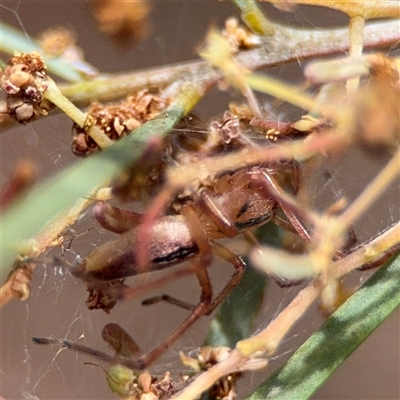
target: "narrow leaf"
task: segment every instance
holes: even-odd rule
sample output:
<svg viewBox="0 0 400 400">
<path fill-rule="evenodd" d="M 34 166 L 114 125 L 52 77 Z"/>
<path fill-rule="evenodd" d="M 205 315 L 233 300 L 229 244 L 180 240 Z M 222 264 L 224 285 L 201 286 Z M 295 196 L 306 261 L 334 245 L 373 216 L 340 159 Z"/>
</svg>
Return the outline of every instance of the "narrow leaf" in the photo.
<svg viewBox="0 0 400 400">
<path fill-rule="evenodd" d="M 20 242 L 33 236 L 43 228 L 53 218 L 61 212 L 74 204 L 79 198 L 90 195 L 95 190 L 104 182 L 110 179 L 121 169 L 129 166 L 139 158 L 148 140 L 152 137 L 164 137 L 176 123 L 195 103 L 198 98 L 198 93 L 194 90 L 186 90 L 179 99 L 157 118 L 148 122 L 139 128 L 132 134 L 101 152 L 75 164 L 35 187 L 29 195 L 20 201 L 15 202 L 1 217 L 0 242 L 0 248 L 2 275 L 3 279 L 8 275 L 7 267 L 11 266 L 12 262 L 18 251 L 18 246 Z"/>
<path fill-rule="evenodd" d="M 321 328 L 308 339 L 296 352 L 285 365 L 263 382 L 247 400 L 285 399 L 308 399 L 329 377 L 340 365 L 400 304 L 400 255 L 378 271 L 323 324 Z"/>
<path fill-rule="evenodd" d="M 251 335 L 253 328 L 253 322 L 259 311 L 262 302 L 267 279 L 265 274 L 261 274 L 252 268 L 247 268 L 245 275 L 240 284 L 232 291 L 228 297 L 219 308 L 216 316 L 211 323 L 204 345 L 210 345 L 215 347 L 226 346 L 234 348 L 237 342 Z"/>
<path fill-rule="evenodd" d="M 16 51 L 23 53 L 29 53 L 35 51 L 41 52 L 41 53 L 49 71 L 67 81 L 74 82 L 78 82 L 83 80 L 84 74 L 80 71 L 71 63 L 62 58 L 56 57 L 49 57 L 44 54 L 39 45 L 25 34 L 1 21 L 0 28 L 0 50 L 13 56 Z"/>
</svg>

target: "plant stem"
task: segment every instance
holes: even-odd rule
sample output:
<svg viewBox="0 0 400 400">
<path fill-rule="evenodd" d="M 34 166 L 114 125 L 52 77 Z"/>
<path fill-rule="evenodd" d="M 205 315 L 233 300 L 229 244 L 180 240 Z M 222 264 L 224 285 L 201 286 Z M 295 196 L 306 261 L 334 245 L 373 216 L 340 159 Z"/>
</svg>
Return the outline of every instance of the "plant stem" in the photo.
<svg viewBox="0 0 400 400">
<path fill-rule="evenodd" d="M 366 210 L 382 193 L 390 184 L 400 172 L 400 149 L 393 156 L 391 160 L 379 174 L 367 187 L 359 196 L 358 198 L 354 200 L 347 210 L 344 211 L 340 217 L 344 223 L 344 226 L 350 226 L 359 216 L 363 214 Z"/>
<path fill-rule="evenodd" d="M 236 370 L 252 356 L 260 357 L 261 353 L 267 351 L 271 352 L 277 347 L 284 335 L 304 313 L 312 302 L 316 299 L 322 288 L 321 285 L 317 285 L 313 283 L 300 292 L 284 310 L 268 325 L 266 329 L 251 338 L 239 342 L 226 360 L 210 368 L 210 369 L 198 376 L 194 382 L 177 395 L 172 398 L 174 400 L 191 400 L 196 398 L 209 388 L 219 379 L 227 375 Z M 395 247 L 399 245 L 400 223 L 397 223 L 368 243 L 365 247 L 363 246 L 358 249 L 344 258 L 334 263 L 333 268 L 337 268 L 339 277 L 363 265 L 366 261 L 365 256 L 369 247 L 376 248 L 381 248 L 387 246 Z M 374 323 L 383 321 L 387 315 L 378 315 Z M 399 282 L 392 279 L 391 287 L 398 286 Z M 375 260 L 380 258 L 375 252 Z M 400 266 L 399 262 L 397 262 L 397 272 Z M 287 331 L 281 330 L 283 325 Z M 384 290 L 379 293 L 385 295 Z M 257 398 L 266 398 L 263 396 Z M 390 273 L 386 274 L 390 277 Z M 361 304 L 365 301 L 361 300 Z M 340 312 L 341 308 L 337 310 Z"/>
<path fill-rule="evenodd" d="M 400 279 L 400 261 L 398 257 L 394 262 L 378 271 L 340 308 L 335 312 L 329 320 L 301 346 L 285 365 L 267 379 L 247 400 L 266 399 L 282 400 L 290 398 L 303 399 L 308 399 L 355 349 L 400 305 L 400 297 L 398 287 Z"/>
<path fill-rule="evenodd" d="M 276 30 L 273 36 L 264 38 L 262 46 L 258 48 L 239 53 L 236 60 L 249 70 L 256 70 L 270 67 L 294 61 L 298 61 L 318 56 L 338 54 L 349 49 L 348 28 L 341 28 L 329 30 L 317 30 L 294 28 L 276 24 Z M 194 61 L 182 64 L 166 66 L 113 76 L 101 76 L 91 81 L 65 86 L 60 85 L 60 91 L 73 102 L 86 103 L 95 97 L 99 101 L 108 101 L 123 97 L 132 92 L 145 88 L 162 87 L 178 79 L 192 80 L 207 76 L 212 79 L 209 84 L 214 85 L 223 75 L 215 71 L 206 63 L 201 61 Z M 364 47 L 369 48 L 377 46 L 386 46 L 400 41 L 399 20 L 394 21 L 377 22 L 365 25 L 364 38 Z"/>
<path fill-rule="evenodd" d="M 56 84 L 48 77 L 49 87 L 45 92 L 43 97 L 51 102 L 67 115 L 70 119 L 76 123 L 79 127 L 83 128 L 87 120 L 87 114 L 85 114 L 79 109 L 61 93 Z M 89 136 L 93 139 L 100 148 L 100 149 L 104 149 L 108 147 L 114 143 L 100 128 L 95 125 L 90 127 L 88 132 Z"/>
<path fill-rule="evenodd" d="M 322 3 L 321 0 L 296 0 L 295 3 L 300 4 L 307 5 L 322 6 L 341 11 L 347 14 L 351 17 L 356 16 L 361 16 L 366 19 L 376 18 L 399 17 L 400 11 L 398 3 L 394 1 L 371 0 L 365 1 L 353 1 L 331 0 L 324 0 Z M 273 2 L 278 2 L 282 0 L 273 0 Z"/>
<path fill-rule="evenodd" d="M 239 10 L 243 21 L 247 26 L 250 29 L 254 32 L 261 35 L 272 35 L 274 32 L 274 28 L 272 23 L 266 18 L 264 14 L 260 9 L 256 1 L 252 0 L 231 0 Z"/>
<path fill-rule="evenodd" d="M 201 61 L 190 62 L 131 72 L 114 75 L 101 75 L 90 81 L 80 82 L 70 85 L 58 85 L 63 95 L 75 104 L 84 105 L 95 99 L 101 102 L 119 99 L 144 88 L 162 88 L 173 82 L 182 80 L 194 82 L 200 78 L 207 79 L 210 88 L 222 78 L 222 74 L 211 67 L 205 62 Z M 327 55 L 332 55 L 344 52 L 349 49 L 349 42 L 347 38 L 348 28 L 342 28 L 327 30 L 299 29 L 275 24 L 275 32 L 273 36 L 264 37 L 262 47 L 242 52 L 237 55 L 237 61 L 250 70 L 256 70 Z M 394 20 L 367 24 L 364 30 L 364 48 L 372 48 L 378 46 L 387 46 L 400 41 L 399 20 Z M 1 132 L 17 122 L 7 118 L 1 125 Z M 12 51 L 19 50 L 19 47 L 14 47 Z"/>
</svg>

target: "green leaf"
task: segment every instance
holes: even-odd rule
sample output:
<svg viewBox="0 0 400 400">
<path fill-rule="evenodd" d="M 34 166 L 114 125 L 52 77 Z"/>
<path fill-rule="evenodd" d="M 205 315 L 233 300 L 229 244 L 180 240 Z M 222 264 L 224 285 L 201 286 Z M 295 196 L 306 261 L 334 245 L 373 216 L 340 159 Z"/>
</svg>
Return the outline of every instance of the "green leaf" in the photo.
<svg viewBox="0 0 400 400">
<path fill-rule="evenodd" d="M 46 64 L 48 71 L 70 82 L 78 82 L 84 80 L 84 73 L 76 68 L 72 63 L 62 58 L 56 57 L 49 57 L 44 54 L 39 45 L 34 41 L 30 39 L 27 35 L 12 27 L 0 20 L 0 35 L 1 39 L 0 46 L 0 50 L 5 53 L 12 55 L 17 51 L 23 53 L 29 53 L 35 51 L 40 52 Z"/>
<path fill-rule="evenodd" d="M 154 120 L 149 121 L 140 127 L 132 134 L 106 149 L 67 168 L 48 180 L 36 186 L 28 196 L 16 202 L 1 215 L 0 244 L 1 277 L 5 278 L 9 271 L 5 269 L 10 267 L 18 251 L 18 244 L 23 240 L 29 239 L 45 227 L 48 222 L 61 212 L 72 206 L 79 198 L 90 195 L 102 184 L 110 179 L 120 170 L 131 165 L 140 157 L 148 140 L 153 137 L 163 137 L 169 132 L 180 118 L 195 104 L 199 97 L 197 90 L 186 90 L 167 110 Z"/>
<path fill-rule="evenodd" d="M 204 345 L 208 345 L 216 347 L 223 346 L 234 348 L 237 342 L 250 336 L 253 331 L 253 322 L 258 313 L 262 303 L 266 283 L 267 279 L 265 274 L 261 274 L 252 268 L 247 268 L 244 276 L 241 282 L 230 294 L 221 305 L 216 316 L 211 323 Z"/>
<path fill-rule="evenodd" d="M 340 365 L 400 304 L 400 255 L 395 259 L 380 269 L 323 324 L 321 328 L 308 339 L 296 352 L 285 365 L 264 381 L 247 400 L 285 399 L 307 399 L 319 388 Z"/>
</svg>

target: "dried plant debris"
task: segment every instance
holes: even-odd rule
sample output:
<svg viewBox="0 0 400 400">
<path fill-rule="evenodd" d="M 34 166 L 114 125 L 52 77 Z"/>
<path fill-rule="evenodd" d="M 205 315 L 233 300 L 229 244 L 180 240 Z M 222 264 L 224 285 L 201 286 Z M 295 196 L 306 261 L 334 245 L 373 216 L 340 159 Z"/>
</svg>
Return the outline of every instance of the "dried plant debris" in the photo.
<svg viewBox="0 0 400 400">
<path fill-rule="evenodd" d="M 183 378 L 181 381 L 176 382 L 171 378 L 171 374 L 167 371 L 162 378 L 153 377 L 146 371 L 140 374 L 137 374 L 130 369 L 118 364 L 110 367 L 109 371 L 107 374 L 107 381 L 110 388 L 114 393 L 122 399 L 137 400 L 166 400 L 177 393 L 191 381 L 191 380 Z"/>
<path fill-rule="evenodd" d="M 3 187 L 0 187 L 0 210 L 4 209 L 20 196 L 24 194 L 33 184 L 36 178 L 36 167 L 33 163 L 28 160 L 18 161 L 11 175 L 8 180 Z"/>
<path fill-rule="evenodd" d="M 34 270 L 35 264 L 30 262 L 20 260 L 16 260 L 13 266 L 12 270 L 7 278 L 6 282 L 0 289 L 0 306 L 4 304 L 9 300 L 13 298 L 18 298 L 21 300 L 25 300 L 29 298 L 30 292 L 30 285 Z"/>
<path fill-rule="evenodd" d="M 196 373 L 208 370 L 212 366 L 226 360 L 231 351 L 231 349 L 227 347 L 217 347 L 207 346 L 199 349 L 198 351 L 197 358 L 192 358 L 183 354 L 182 351 L 180 354 L 181 360 L 184 365 L 191 368 Z M 240 372 L 236 372 L 228 375 L 215 382 L 213 386 L 209 389 L 208 394 L 212 399 L 225 400 L 231 400 L 236 399 L 236 394 L 235 390 L 237 381 L 244 375 Z"/>
<path fill-rule="evenodd" d="M 219 400 L 236 400 L 236 386 L 239 379 L 243 377 L 243 372 L 247 370 L 255 370 L 265 368 L 267 364 L 267 360 L 254 358 L 249 363 L 244 363 L 242 367 L 216 381 L 212 387 L 207 391 L 208 398 Z M 192 369 L 195 374 L 205 371 L 211 368 L 211 367 L 224 361 L 228 358 L 232 351 L 229 347 L 220 347 L 204 346 L 198 350 L 196 359 L 185 355 L 184 353 L 180 352 L 180 357 L 183 364 Z"/>
<path fill-rule="evenodd" d="M 232 53 L 236 53 L 240 50 L 249 49 L 260 46 L 261 44 L 261 37 L 251 32 L 245 27 L 240 25 L 238 19 L 234 17 L 226 19 L 225 25 L 225 29 L 221 32 L 228 40 Z"/>
<path fill-rule="evenodd" d="M 115 141 L 129 134 L 145 122 L 154 118 L 168 105 L 168 100 L 151 93 L 146 90 L 142 90 L 135 95 L 129 96 L 124 100 L 117 103 L 107 104 L 93 103 L 87 112 L 88 112 L 87 124 L 82 128 L 75 124 L 73 127 L 73 135 L 72 150 L 75 155 L 81 156 L 90 154 L 98 150 L 98 146 L 88 134 L 89 128 L 94 125 L 99 126 L 109 138 Z"/>
<path fill-rule="evenodd" d="M 132 1 L 98 0 L 90 0 L 93 15 L 99 26 L 100 31 L 104 33 L 112 39 L 116 44 L 125 45 L 130 42 L 134 42 L 142 40 L 149 34 L 150 26 L 148 19 L 151 10 L 151 6 L 147 0 Z"/>
<path fill-rule="evenodd" d="M 115 293 L 117 289 L 125 287 L 123 278 L 121 280 L 117 280 L 103 283 L 102 284 L 89 282 L 87 284 L 87 290 L 89 294 L 88 298 L 85 303 L 89 310 L 96 309 L 101 309 L 108 314 L 112 308 L 116 305 L 117 301 L 115 299 Z"/>
<path fill-rule="evenodd" d="M 355 140 L 365 149 L 374 154 L 382 154 L 383 149 L 390 152 L 395 152 L 399 145 L 400 141 L 400 83 L 399 72 L 393 60 L 381 54 L 370 56 L 370 78 L 366 87 L 361 89 L 356 95 L 353 118 L 354 120 L 354 132 Z"/>
<path fill-rule="evenodd" d="M 70 63 L 79 71 L 83 78 L 93 78 L 98 74 L 98 70 L 87 62 L 85 61 L 84 52 L 77 44 L 78 37 L 74 31 L 63 26 L 56 26 L 43 31 L 38 39 L 38 43 L 41 47 L 47 57 L 56 58 L 61 58 Z"/>
<path fill-rule="evenodd" d="M 95 125 L 99 126 L 110 139 L 117 140 L 127 135 L 147 121 L 152 119 L 156 116 L 167 106 L 168 102 L 164 99 L 150 93 L 146 89 L 138 93 L 134 96 L 130 96 L 122 102 L 107 105 L 103 105 L 99 103 L 93 103 L 91 107 L 88 111 L 90 121 L 90 126 Z M 86 155 L 98 149 L 97 145 L 87 134 L 88 127 L 81 128 L 74 124 L 74 137 L 72 147 L 74 154 L 79 155 Z"/>
<path fill-rule="evenodd" d="M 42 104 L 43 94 L 48 89 L 46 66 L 40 55 L 36 52 L 25 54 L 18 53 L 10 59 L 8 66 L 1 70 L 0 81 L 1 87 L 7 96 L 6 105 L 6 110 L 17 122 L 27 122 L 33 119 L 36 115 L 43 114 L 47 114 L 46 107 Z"/>
<path fill-rule="evenodd" d="M 81 59 L 83 54 L 82 50 L 76 46 L 77 37 L 75 33 L 71 30 L 65 27 L 61 26 L 55 26 L 41 33 L 38 39 L 38 43 L 46 54 L 55 57 L 59 57 L 70 51 L 74 48 L 74 52 L 78 53 Z"/>
</svg>

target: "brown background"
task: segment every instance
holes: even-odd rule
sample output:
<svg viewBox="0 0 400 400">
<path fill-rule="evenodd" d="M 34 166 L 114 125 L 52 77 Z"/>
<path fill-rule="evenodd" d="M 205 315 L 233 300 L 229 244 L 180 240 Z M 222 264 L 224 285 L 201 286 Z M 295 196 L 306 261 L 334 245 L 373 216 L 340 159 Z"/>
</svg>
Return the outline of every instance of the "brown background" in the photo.
<svg viewBox="0 0 400 400">
<path fill-rule="evenodd" d="M 85 296 L 84 285 L 66 273 L 49 258 L 38 265 L 32 285 L 32 296 L 24 303 L 15 301 L 1 311 L 1 343 L 0 394 L 6 399 L 113 399 L 100 369 L 82 365 L 86 361 L 96 361 L 69 351 L 59 352 L 57 347 L 40 347 L 32 344 L 31 337 L 36 336 L 63 338 L 78 341 L 92 347 L 107 350 L 106 345 L 101 341 L 100 332 L 105 323 L 118 321 L 132 334 L 144 350 L 148 350 L 168 334 L 187 313 L 168 305 L 157 305 L 150 309 L 141 307 L 139 299 L 122 303 L 108 316 L 102 312 L 89 312 L 84 305 Z M 30 37 L 35 37 L 42 29 L 61 24 L 73 28 L 79 34 L 79 43 L 86 53 L 86 58 L 102 71 L 112 72 L 137 69 L 196 58 L 196 49 L 211 25 L 221 25 L 227 16 L 235 14 L 232 4 L 209 1 L 159 1 L 153 3 L 152 34 L 148 39 L 126 50 L 115 47 L 108 39 L 98 33 L 86 2 L 30 1 L 1 2 L 0 17 L 19 28 L 23 27 Z M 314 399 L 400 399 L 399 376 L 399 314 L 395 313 L 351 356 L 316 394 Z M 18 160 L 29 158 L 37 163 L 39 176 L 44 177 L 75 161 L 69 150 L 71 122 L 62 115 L 54 115 L 47 119 L 27 126 L 19 126 L 1 135 L 1 181 L 3 182 Z M 370 160 L 353 152 L 348 159 L 338 161 L 329 167 L 334 171 L 338 184 L 349 197 L 354 197 L 384 164 L 384 160 Z M 369 237 L 398 217 L 398 182 L 392 189 L 391 195 L 380 202 L 356 227 L 358 236 L 362 239 Z M 294 14 L 278 13 L 270 7 L 265 7 L 284 22 L 295 23 L 305 27 L 342 25 L 347 23 L 347 18 L 339 13 L 312 8 L 298 8 Z M 156 375 L 169 370 L 173 373 L 179 373 L 178 350 L 190 351 L 201 345 L 208 327 L 205 319 L 199 323 L 157 363 L 152 372 Z M 317 312 L 312 312 L 294 331 L 271 366 L 275 367 L 291 353 L 322 321 Z M 293 294 L 297 289 L 280 290 L 271 283 L 266 298 L 265 306 L 256 327 L 261 329 Z M 71 262 L 77 253 L 84 258 L 98 243 L 106 241 L 107 235 L 95 229 L 75 241 L 66 257 Z M 224 110 L 226 96 L 215 93 L 203 100 L 196 110 L 196 114 L 205 119 Z M 196 285 L 191 279 L 169 286 L 166 291 L 193 302 Z M 301 64 L 274 69 L 272 73 L 281 78 L 294 82 L 301 81 Z M 263 378 L 265 371 L 250 375 L 242 385 L 241 398 Z M 212 273 L 214 282 L 223 283 L 230 270 L 216 261 Z M 323 204 L 327 189 L 320 179 L 313 183 L 317 202 Z M 89 217 L 76 226 L 77 232 L 83 232 L 95 224 Z M 290 109 L 281 105 L 275 110 L 290 119 Z M 354 279 L 364 279 L 366 274 L 356 273 Z"/>
</svg>

